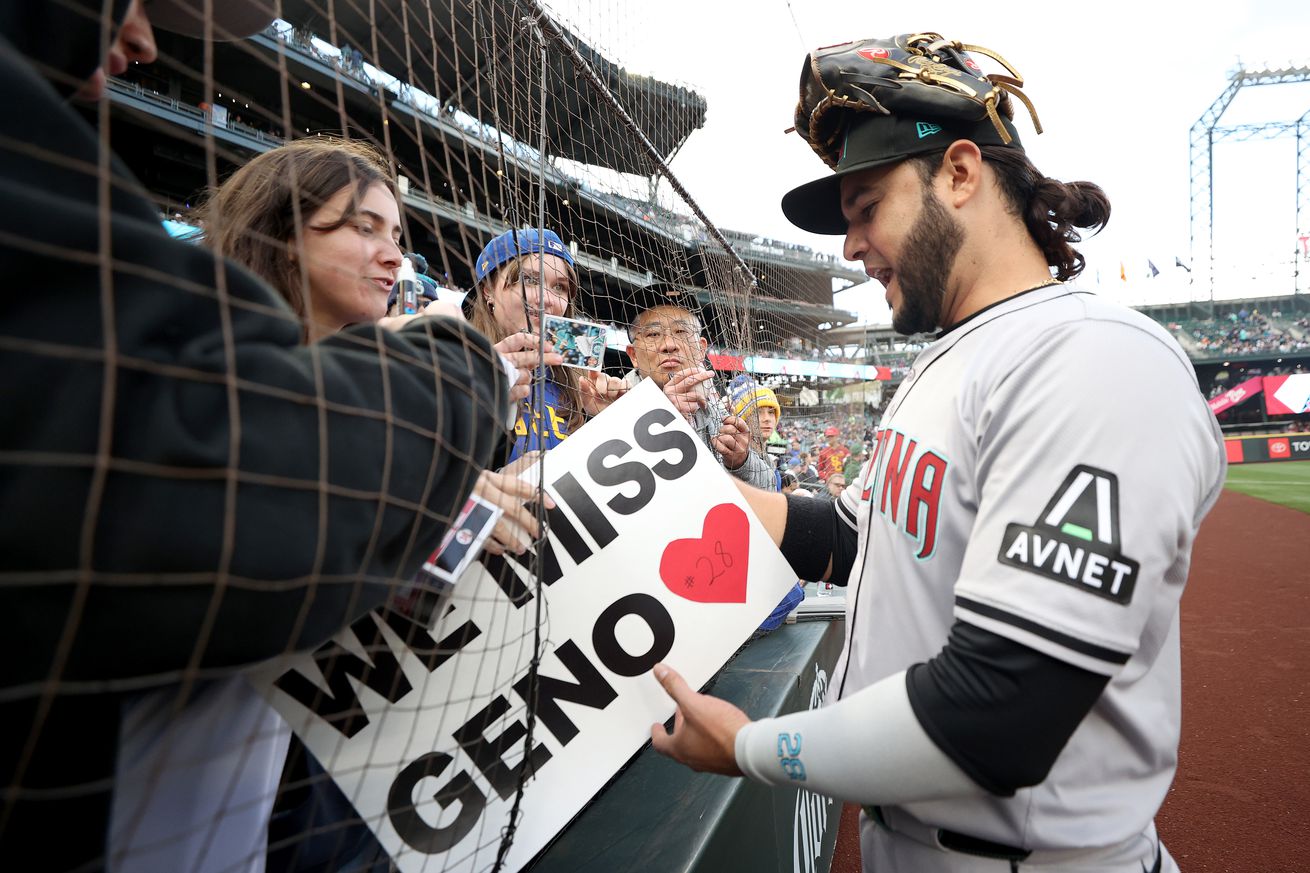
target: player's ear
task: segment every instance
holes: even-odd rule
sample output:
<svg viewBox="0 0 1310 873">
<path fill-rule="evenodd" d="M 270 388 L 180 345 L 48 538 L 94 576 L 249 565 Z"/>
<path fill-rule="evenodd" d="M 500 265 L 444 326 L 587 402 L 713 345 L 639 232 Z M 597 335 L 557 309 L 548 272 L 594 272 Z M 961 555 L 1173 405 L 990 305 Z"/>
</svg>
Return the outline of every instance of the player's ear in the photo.
<svg viewBox="0 0 1310 873">
<path fill-rule="evenodd" d="M 943 156 L 939 171 L 946 174 L 947 187 L 946 191 L 948 202 L 958 209 L 978 194 L 982 183 L 983 161 L 980 149 L 975 143 L 969 140 L 956 140 L 947 149 Z"/>
</svg>

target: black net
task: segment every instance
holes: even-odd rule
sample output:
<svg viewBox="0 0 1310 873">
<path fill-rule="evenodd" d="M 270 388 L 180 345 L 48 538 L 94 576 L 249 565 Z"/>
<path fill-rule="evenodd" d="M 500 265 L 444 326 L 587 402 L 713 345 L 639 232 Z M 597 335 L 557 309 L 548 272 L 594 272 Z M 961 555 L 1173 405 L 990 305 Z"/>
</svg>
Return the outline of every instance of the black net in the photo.
<svg viewBox="0 0 1310 873">
<path fill-rule="evenodd" d="M 589 350 L 602 372 L 635 385 L 684 322 L 703 345 L 720 414 L 768 407 L 742 402 L 769 388 L 781 419 L 774 431 L 750 414 L 755 451 L 817 492 L 831 473 L 852 475 L 882 403 L 881 381 L 905 371 L 913 354 L 898 337 L 844 327 L 854 316 L 833 309 L 833 292 L 865 278 L 829 254 L 712 224 L 676 177 L 678 149 L 705 123 L 706 101 L 693 87 L 630 71 L 607 45 L 642 26 L 627 4 L 595 3 L 570 10 L 573 21 L 524 0 L 290 0 L 266 4 L 266 27 L 234 39 L 222 3 L 145 4 L 144 10 L 203 36 L 102 27 L 103 18 L 141 15 L 137 4 L 66 1 L 50 12 L 69 45 L 106 60 L 105 97 L 64 105 L 62 97 L 90 76 L 86 59 L 41 58 L 15 34 L 5 84 L 32 96 L 7 118 L 2 141 L 9 217 L 0 231 L 6 274 L 28 297 L 12 306 L 0 342 L 0 360 L 17 398 L 0 447 L 6 556 L 0 586 L 24 628 L 7 642 L 6 745 L 4 837 L 23 858 L 31 828 L 50 812 L 90 822 L 85 837 L 45 843 L 36 869 L 329 869 L 482 870 L 523 864 L 510 856 L 536 722 L 523 703 L 550 619 L 532 593 L 548 569 L 539 554 L 483 560 L 498 591 L 479 606 L 475 590 L 441 597 L 411 584 L 484 470 L 504 464 L 494 449 L 506 399 L 495 352 L 464 325 L 381 330 L 354 310 L 334 311 L 314 290 L 322 260 L 311 174 L 291 164 L 256 181 L 290 186 L 296 208 L 247 235 L 281 253 L 272 264 L 248 246 L 237 257 L 261 282 L 214 259 L 220 228 L 253 218 L 217 195 L 240 169 L 297 141 L 368 146 L 347 169 L 351 227 L 366 213 L 375 170 L 399 214 L 398 242 L 438 300 L 458 302 L 475 327 L 501 334 L 478 258 L 492 238 L 554 231 L 576 282 L 562 315 L 605 326 L 603 347 Z M 539 382 L 520 405 L 516 437 L 527 447 L 547 448 L 586 419 L 575 370 L 554 395 Z M 431 728 L 494 760 L 474 781 L 448 760 L 421 756 Z M 518 287 L 527 309 L 552 291 L 526 260 Z M 290 717 L 264 702 L 281 694 L 316 717 L 313 737 Z M 486 707 L 468 688 L 489 675 L 505 689 L 504 706 Z M 369 793 L 363 773 L 384 768 L 399 773 L 390 798 Z M 390 851 L 373 834 L 385 823 L 414 837 Z M 435 723 L 412 717 L 434 694 L 441 699 Z"/>
</svg>

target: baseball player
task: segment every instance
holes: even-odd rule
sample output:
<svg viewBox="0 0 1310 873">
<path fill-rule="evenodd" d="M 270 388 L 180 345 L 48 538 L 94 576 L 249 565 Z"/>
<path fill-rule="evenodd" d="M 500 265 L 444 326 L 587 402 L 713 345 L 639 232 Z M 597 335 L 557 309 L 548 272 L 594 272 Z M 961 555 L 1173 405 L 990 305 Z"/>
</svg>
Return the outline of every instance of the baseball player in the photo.
<svg viewBox="0 0 1310 873">
<path fill-rule="evenodd" d="M 1001 87 L 979 75 L 975 59 L 933 33 L 833 46 L 805 59 L 829 96 L 825 116 L 812 124 L 804 96 L 797 126 L 836 171 L 786 194 L 782 209 L 794 224 L 811 232 L 845 234 L 845 255 L 882 283 L 899 333 L 939 330 L 889 403 L 868 464 L 834 504 L 740 488 L 800 577 L 849 583 L 846 640 L 824 708 L 755 722 L 725 701 L 695 693 L 668 664 L 654 672 L 679 707 L 672 732 L 652 727 L 655 748 L 695 768 L 815 791 L 862 805 L 861 842 L 866 871 L 1176 871 L 1152 824 L 1176 769 L 1180 714 L 1178 608 L 1197 527 L 1221 490 L 1226 467 L 1219 428 L 1202 399 L 1190 363 L 1167 332 L 1150 320 L 1068 283 L 1082 269 L 1076 227 L 1100 227 L 1109 217 L 1109 203 L 1097 186 L 1043 177 L 1026 158 Z M 964 80 L 977 84 L 981 103 L 956 97 Z M 829 110 L 842 99 L 851 102 L 838 121 Z M 860 92 L 882 106 L 859 111 Z M 878 86 L 879 75 L 904 88 Z"/>
<path fill-rule="evenodd" d="M 597 355 L 603 346 L 602 338 L 584 329 L 578 332 L 574 338 L 574 342 L 580 355 L 584 361 Z"/>
</svg>

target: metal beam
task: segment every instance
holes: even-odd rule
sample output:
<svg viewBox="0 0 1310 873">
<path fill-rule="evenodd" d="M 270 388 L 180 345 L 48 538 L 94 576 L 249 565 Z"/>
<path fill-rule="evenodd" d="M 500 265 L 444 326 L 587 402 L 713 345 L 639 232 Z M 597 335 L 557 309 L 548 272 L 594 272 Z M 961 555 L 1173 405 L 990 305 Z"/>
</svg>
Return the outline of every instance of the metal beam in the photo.
<svg viewBox="0 0 1310 873">
<path fill-rule="evenodd" d="M 1302 155 L 1304 150 L 1301 121 L 1291 125 L 1285 122 L 1239 125 L 1228 128 L 1218 127 L 1218 122 L 1240 89 L 1245 86 L 1272 85 L 1310 81 L 1310 66 L 1290 65 L 1278 68 L 1246 69 L 1240 66 L 1231 72 L 1229 82 L 1225 89 L 1192 126 L 1189 132 L 1189 240 L 1192 266 L 1191 281 L 1194 286 L 1200 280 L 1202 286 L 1199 290 L 1212 304 L 1214 296 L 1214 168 L 1213 159 L 1214 143 L 1230 136 L 1243 140 L 1263 134 L 1267 138 L 1273 138 L 1293 128 L 1298 132 L 1298 222 L 1302 220 L 1301 205 L 1303 194 L 1301 180 Z"/>
<path fill-rule="evenodd" d="M 1260 122 L 1213 128 L 1215 143 L 1230 139 L 1242 141 L 1258 138 L 1270 140 L 1275 139 L 1297 129 L 1299 121 L 1283 121 L 1279 122 Z"/>
<path fill-rule="evenodd" d="M 1298 295 L 1303 291 L 1302 265 L 1310 262 L 1307 251 L 1310 246 L 1310 198 L 1310 111 L 1306 111 L 1296 122 L 1296 214 L 1297 246 L 1293 259 L 1293 292 Z"/>
</svg>

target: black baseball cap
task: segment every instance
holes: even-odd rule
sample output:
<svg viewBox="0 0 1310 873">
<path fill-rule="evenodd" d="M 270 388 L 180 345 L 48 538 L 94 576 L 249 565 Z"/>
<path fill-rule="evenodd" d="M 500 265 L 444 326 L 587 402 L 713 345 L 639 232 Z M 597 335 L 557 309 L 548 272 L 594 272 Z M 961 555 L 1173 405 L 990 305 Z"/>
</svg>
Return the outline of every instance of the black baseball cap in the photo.
<svg viewBox="0 0 1310 873">
<path fill-rule="evenodd" d="M 979 145 L 1007 145 L 987 115 L 975 122 L 894 115 L 859 115 L 848 125 L 840 159 L 833 173 L 795 188 L 784 195 L 781 206 L 785 216 L 800 229 L 819 234 L 841 235 L 847 232 L 847 222 L 840 207 L 841 178 L 852 173 L 900 162 L 914 155 L 943 150 L 956 140 L 967 139 Z M 1000 118 L 1012 139 L 1008 146 L 1022 150 L 1017 130 L 1008 118 Z"/>
</svg>

